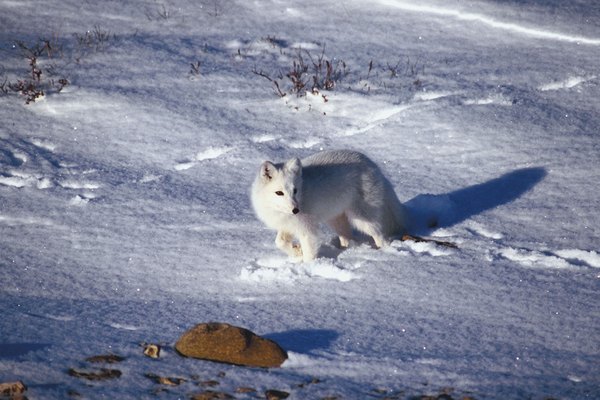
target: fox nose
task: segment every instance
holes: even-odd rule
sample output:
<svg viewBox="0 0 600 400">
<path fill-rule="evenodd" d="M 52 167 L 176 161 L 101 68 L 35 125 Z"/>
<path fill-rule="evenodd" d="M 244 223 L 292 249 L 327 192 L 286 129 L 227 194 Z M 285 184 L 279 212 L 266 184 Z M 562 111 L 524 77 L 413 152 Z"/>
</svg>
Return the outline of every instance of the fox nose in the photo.
<svg viewBox="0 0 600 400">
<path fill-rule="evenodd" d="M 300 210 L 298 208 L 294 208 L 292 211 L 293 214 L 298 214 Z"/>
</svg>

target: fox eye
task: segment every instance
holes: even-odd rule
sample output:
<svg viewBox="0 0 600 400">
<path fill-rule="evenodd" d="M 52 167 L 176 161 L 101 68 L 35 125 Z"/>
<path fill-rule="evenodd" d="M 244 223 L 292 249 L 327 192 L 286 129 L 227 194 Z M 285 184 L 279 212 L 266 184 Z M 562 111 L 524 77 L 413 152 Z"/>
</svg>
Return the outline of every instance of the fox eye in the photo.
<svg viewBox="0 0 600 400">
<path fill-rule="evenodd" d="M 279 196 L 283 196 L 285 194 L 281 191 L 276 191 L 275 194 Z"/>
<path fill-rule="evenodd" d="M 297 193 L 297 189 L 295 187 L 293 190 L 294 195 L 295 194 Z"/>
</svg>

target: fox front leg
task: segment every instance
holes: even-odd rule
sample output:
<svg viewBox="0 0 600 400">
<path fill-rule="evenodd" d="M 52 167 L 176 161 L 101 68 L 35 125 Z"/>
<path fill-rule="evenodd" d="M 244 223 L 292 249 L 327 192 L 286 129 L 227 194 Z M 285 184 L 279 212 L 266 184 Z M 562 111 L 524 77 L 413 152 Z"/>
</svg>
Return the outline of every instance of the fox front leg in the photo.
<svg viewBox="0 0 600 400">
<path fill-rule="evenodd" d="M 303 262 L 308 262 L 312 261 L 317 258 L 319 246 L 317 235 L 311 232 L 307 232 L 299 236 L 299 239 L 301 247 L 301 253 Z"/>
<path fill-rule="evenodd" d="M 282 231 L 278 231 L 275 241 L 276 246 L 281 250 L 288 254 L 289 256 L 298 258 L 302 256 L 302 250 L 299 245 L 293 245 L 293 239 L 292 235 L 286 232 Z"/>
</svg>

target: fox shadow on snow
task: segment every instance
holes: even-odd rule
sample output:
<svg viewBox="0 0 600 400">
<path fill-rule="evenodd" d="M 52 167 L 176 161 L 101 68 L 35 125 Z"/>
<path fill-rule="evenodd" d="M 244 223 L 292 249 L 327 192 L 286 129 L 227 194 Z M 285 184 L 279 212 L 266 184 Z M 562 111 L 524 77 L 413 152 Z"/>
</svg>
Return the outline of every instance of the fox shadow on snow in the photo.
<svg viewBox="0 0 600 400">
<path fill-rule="evenodd" d="M 435 195 L 429 194 L 421 194 L 404 203 L 409 217 L 409 233 L 426 235 L 435 229 L 453 226 L 483 212 L 511 202 L 517 199 L 537 185 L 547 174 L 545 168 L 537 167 L 518 169 L 486 182 L 470 186 L 447 193 Z"/>
</svg>

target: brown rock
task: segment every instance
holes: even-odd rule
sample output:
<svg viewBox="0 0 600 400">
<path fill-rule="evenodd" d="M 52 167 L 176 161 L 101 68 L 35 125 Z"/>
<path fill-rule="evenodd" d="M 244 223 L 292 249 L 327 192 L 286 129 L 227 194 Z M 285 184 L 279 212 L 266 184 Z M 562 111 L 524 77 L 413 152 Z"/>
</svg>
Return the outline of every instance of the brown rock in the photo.
<svg viewBox="0 0 600 400">
<path fill-rule="evenodd" d="M 67 373 L 71 376 L 90 380 L 94 381 L 105 380 L 111 379 L 118 378 L 122 375 L 121 371 L 114 369 L 108 369 L 102 368 L 98 370 L 88 371 L 83 371 L 70 368 Z"/>
<path fill-rule="evenodd" d="M 281 400 L 286 399 L 290 395 L 288 392 L 276 390 L 267 390 L 265 393 L 265 398 L 268 400 Z"/>
<path fill-rule="evenodd" d="M 162 385 L 175 386 L 179 385 L 185 382 L 186 382 L 186 380 L 182 378 L 172 377 L 165 377 L 150 373 L 146 373 L 145 376 L 150 379 L 154 381 L 154 382 Z"/>
<path fill-rule="evenodd" d="M 109 354 L 105 355 L 101 355 L 89 357 L 85 360 L 91 363 L 110 363 L 108 364 L 116 363 L 124 361 L 124 358 L 120 356 L 113 354 Z"/>
<path fill-rule="evenodd" d="M 256 389 L 248 387 L 239 387 L 234 391 L 237 393 L 245 394 L 250 393 L 256 393 Z"/>
<path fill-rule="evenodd" d="M 144 344 L 144 348 L 143 353 L 147 356 L 151 358 L 159 358 L 160 356 L 160 352 L 161 348 L 159 345 L 153 344 Z"/>
<path fill-rule="evenodd" d="M 199 386 L 204 387 L 214 387 L 219 385 L 220 384 L 218 381 L 214 380 L 205 380 L 207 381 L 203 381 L 199 382 Z"/>
<path fill-rule="evenodd" d="M 192 395 L 191 399 L 194 400 L 225 400 L 234 399 L 234 397 L 228 394 L 223 392 L 210 391 L 207 391 Z"/>
<path fill-rule="evenodd" d="M 223 323 L 203 323 L 196 326 L 184 333 L 177 342 L 175 347 L 178 352 L 185 356 L 237 365 L 268 368 L 273 367 L 279 367 L 287 358 L 287 354 L 279 345 L 272 341 L 261 337 L 246 329 Z"/>
<path fill-rule="evenodd" d="M 0 383 L 0 396 L 13 396 L 23 394 L 27 389 L 24 383 L 20 381 L 16 381 L 13 382 Z"/>
<path fill-rule="evenodd" d="M 302 388 L 303 388 L 309 385 L 313 384 L 317 384 L 321 382 L 321 380 L 317 378 L 313 377 L 311 380 L 303 383 L 298 384 L 297 387 Z"/>
</svg>

